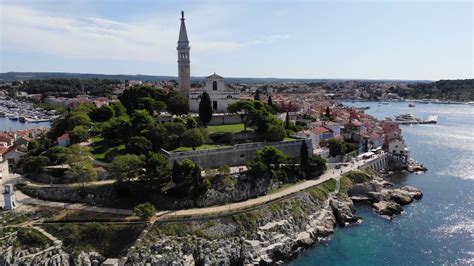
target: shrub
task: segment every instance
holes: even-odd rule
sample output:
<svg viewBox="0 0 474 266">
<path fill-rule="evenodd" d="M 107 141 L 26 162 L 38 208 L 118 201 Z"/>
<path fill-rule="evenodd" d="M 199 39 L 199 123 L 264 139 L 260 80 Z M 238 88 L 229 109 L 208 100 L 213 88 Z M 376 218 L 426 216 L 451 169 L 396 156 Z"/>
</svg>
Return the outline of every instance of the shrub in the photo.
<svg viewBox="0 0 474 266">
<path fill-rule="evenodd" d="M 144 203 L 143 203 L 136 206 L 133 211 L 134 215 L 138 216 L 139 217 L 143 220 L 147 220 L 155 214 L 156 210 L 152 203 L 148 202 Z"/>
</svg>

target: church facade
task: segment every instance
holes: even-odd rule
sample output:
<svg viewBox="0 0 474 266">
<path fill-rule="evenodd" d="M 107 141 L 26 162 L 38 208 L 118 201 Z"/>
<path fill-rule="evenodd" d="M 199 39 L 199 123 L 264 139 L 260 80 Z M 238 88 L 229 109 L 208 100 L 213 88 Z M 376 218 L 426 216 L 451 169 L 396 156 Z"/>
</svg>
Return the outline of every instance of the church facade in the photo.
<svg viewBox="0 0 474 266">
<path fill-rule="evenodd" d="M 201 98 L 203 92 L 205 91 L 209 94 L 214 112 L 219 113 L 226 113 L 229 105 L 240 100 L 240 92 L 232 89 L 228 88 L 225 83 L 224 78 L 214 73 L 206 78 L 204 88 L 190 90 L 189 96 L 190 110 L 193 112 L 199 112 L 199 105 Z"/>
<path fill-rule="evenodd" d="M 178 89 L 189 101 L 191 112 L 199 112 L 199 105 L 202 94 L 205 90 L 209 94 L 211 101 L 212 107 L 215 113 L 226 113 L 228 105 L 229 105 L 240 100 L 240 92 L 227 87 L 225 83 L 224 78 L 214 73 L 206 78 L 204 88 L 195 89 L 191 90 L 190 63 L 190 49 L 185 22 L 184 13 L 182 10 L 181 15 L 181 22 L 178 43 L 177 42 L 178 60 Z"/>
</svg>

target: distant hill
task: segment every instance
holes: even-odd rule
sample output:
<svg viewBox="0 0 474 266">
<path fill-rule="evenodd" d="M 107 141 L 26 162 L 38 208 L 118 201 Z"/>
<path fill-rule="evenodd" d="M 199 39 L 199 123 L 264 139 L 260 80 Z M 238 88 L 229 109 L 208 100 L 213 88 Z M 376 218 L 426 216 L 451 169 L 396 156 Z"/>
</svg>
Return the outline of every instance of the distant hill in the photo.
<svg viewBox="0 0 474 266">
<path fill-rule="evenodd" d="M 73 78 L 80 79 L 89 79 L 94 78 L 116 80 L 137 80 L 154 82 L 157 81 L 176 80 L 178 77 L 172 76 L 133 75 L 118 74 L 114 75 L 100 74 L 74 73 L 52 72 L 7 72 L 5 73 L 0 73 L 0 81 L 30 80 L 39 79 L 39 80 L 46 79 L 69 79 Z M 226 77 L 226 82 L 233 83 L 243 83 L 247 84 L 262 83 L 285 82 L 321 82 L 340 81 L 351 80 L 349 79 L 303 79 L 281 78 L 250 78 L 230 77 Z M 425 80 L 366 80 L 360 79 L 360 81 L 375 82 L 402 82 L 425 83 L 432 82 Z M 203 81 L 205 77 L 192 77 L 192 81 Z"/>
<path fill-rule="evenodd" d="M 405 97 L 419 99 L 438 99 L 460 101 L 474 101 L 474 79 L 466 79 L 462 80 L 442 80 L 435 82 L 427 84 L 413 84 L 408 87 L 412 90 L 397 92 L 401 95 Z"/>
</svg>

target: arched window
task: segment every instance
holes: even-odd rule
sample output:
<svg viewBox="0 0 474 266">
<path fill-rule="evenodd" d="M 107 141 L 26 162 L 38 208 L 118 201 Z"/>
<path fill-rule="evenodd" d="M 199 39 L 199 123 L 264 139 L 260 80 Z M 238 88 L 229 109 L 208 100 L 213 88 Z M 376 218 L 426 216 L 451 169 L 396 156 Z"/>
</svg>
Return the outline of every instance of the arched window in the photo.
<svg viewBox="0 0 474 266">
<path fill-rule="evenodd" d="M 217 81 L 213 81 L 213 90 L 217 90 Z"/>
<path fill-rule="evenodd" d="M 229 99 L 233 97 L 230 95 L 227 96 L 228 100 Z"/>
</svg>

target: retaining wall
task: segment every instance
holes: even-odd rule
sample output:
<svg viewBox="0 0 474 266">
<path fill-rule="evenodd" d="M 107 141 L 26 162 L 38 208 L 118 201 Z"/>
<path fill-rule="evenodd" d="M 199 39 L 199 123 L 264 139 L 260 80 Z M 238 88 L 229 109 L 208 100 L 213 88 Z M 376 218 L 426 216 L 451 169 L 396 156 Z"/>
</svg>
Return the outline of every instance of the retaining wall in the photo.
<svg viewBox="0 0 474 266">
<path fill-rule="evenodd" d="M 232 166 L 238 166 L 245 165 L 247 161 L 251 160 L 255 157 L 255 152 L 267 146 L 272 146 L 282 151 L 289 156 L 299 158 L 301 146 L 303 142 L 306 142 L 308 149 L 308 153 L 312 154 L 312 144 L 311 139 L 296 139 L 298 140 L 279 142 L 261 142 L 241 144 L 237 144 L 231 147 L 228 147 L 216 149 L 203 150 L 176 152 L 169 152 L 162 149 L 161 152 L 167 157 L 169 165 L 171 166 L 175 160 L 181 160 L 188 159 L 205 168 L 217 168 L 223 165 Z"/>
</svg>

